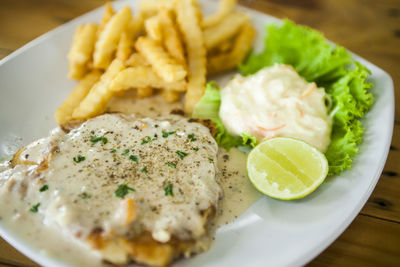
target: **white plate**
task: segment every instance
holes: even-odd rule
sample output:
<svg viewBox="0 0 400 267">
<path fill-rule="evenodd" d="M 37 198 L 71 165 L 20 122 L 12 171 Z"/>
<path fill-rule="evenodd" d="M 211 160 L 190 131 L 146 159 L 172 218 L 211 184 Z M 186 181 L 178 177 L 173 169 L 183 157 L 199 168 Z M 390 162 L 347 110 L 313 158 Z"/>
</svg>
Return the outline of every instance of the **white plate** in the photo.
<svg viewBox="0 0 400 267">
<path fill-rule="evenodd" d="M 191 259 L 179 261 L 175 266 L 285 266 L 302 265 L 310 261 L 328 246 L 344 231 L 359 212 L 375 187 L 385 163 L 392 137 L 394 110 L 394 96 L 392 79 L 386 72 L 358 56 L 353 56 L 372 71 L 371 80 L 374 84 L 373 93 L 376 99 L 373 107 L 364 120 L 365 131 L 364 140 L 360 148 L 360 152 L 354 162 L 353 168 L 337 177 L 328 178 L 318 190 L 304 199 L 297 201 L 285 202 L 263 197 L 234 222 L 218 229 L 215 243 L 210 250 Z M 75 27 L 84 22 L 99 22 L 103 9 L 97 9 L 66 24 L 36 39 L 0 61 L 0 79 L 1 83 L 0 100 L 0 158 L 12 155 L 21 146 L 37 138 L 46 136 L 51 128 L 56 126 L 53 116 L 56 109 L 76 83 L 67 78 L 67 62 L 66 57 Z M 35 246 L 25 242 L 24 238 L 0 224 L 0 232 L 1 236 L 31 259 L 44 266 L 68 266 L 59 260 L 46 257 L 36 251 Z M 251 14 L 261 36 L 264 32 L 264 25 L 278 19 L 261 13 L 246 9 Z M 205 0 L 201 1 L 206 12 L 216 9 L 216 2 Z M 122 7 L 127 1 L 114 2 L 116 8 Z M 259 36 L 255 46 L 261 47 L 263 37 Z M 137 0 L 128 3 L 135 7 Z"/>
</svg>

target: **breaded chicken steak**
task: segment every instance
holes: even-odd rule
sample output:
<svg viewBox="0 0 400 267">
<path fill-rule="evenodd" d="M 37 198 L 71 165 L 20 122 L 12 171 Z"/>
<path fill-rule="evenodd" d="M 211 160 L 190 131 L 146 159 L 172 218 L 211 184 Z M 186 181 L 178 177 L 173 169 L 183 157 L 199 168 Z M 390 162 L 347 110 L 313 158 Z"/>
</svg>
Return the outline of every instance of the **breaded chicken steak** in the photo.
<svg viewBox="0 0 400 267">
<path fill-rule="evenodd" d="M 37 141 L 23 148 L 14 156 L 9 169 L 2 173 L 1 194 L 30 205 L 36 204 L 36 211 L 48 227 L 55 227 L 65 235 L 74 237 L 100 253 L 105 260 L 115 264 L 124 264 L 131 261 L 156 266 L 166 266 L 174 259 L 182 255 L 186 256 L 209 249 L 212 233 L 209 228 L 210 222 L 213 218 L 219 201 L 222 196 L 222 191 L 216 180 L 218 147 L 208 129 L 203 125 L 175 115 L 150 119 L 116 114 L 107 114 L 86 121 L 67 133 L 59 129 L 52 132 L 51 136 Z"/>
</svg>

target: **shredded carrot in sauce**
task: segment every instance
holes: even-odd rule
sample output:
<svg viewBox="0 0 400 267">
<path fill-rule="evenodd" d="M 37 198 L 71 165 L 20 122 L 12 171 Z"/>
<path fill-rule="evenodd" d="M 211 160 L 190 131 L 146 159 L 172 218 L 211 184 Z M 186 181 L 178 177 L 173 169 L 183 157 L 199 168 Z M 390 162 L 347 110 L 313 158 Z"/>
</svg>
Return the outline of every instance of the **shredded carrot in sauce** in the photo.
<svg viewBox="0 0 400 267">
<path fill-rule="evenodd" d="M 259 130 L 266 131 L 275 131 L 280 129 L 286 126 L 286 123 L 283 123 L 282 125 L 271 128 L 265 128 L 261 126 L 256 126 Z"/>
<path fill-rule="evenodd" d="M 301 94 L 300 98 L 302 99 L 311 95 L 317 88 L 315 83 L 311 83 L 313 84 L 309 85 L 309 88 Z"/>
<path fill-rule="evenodd" d="M 304 113 L 298 105 L 296 105 L 297 110 L 299 111 L 300 117 L 304 117 Z"/>
</svg>

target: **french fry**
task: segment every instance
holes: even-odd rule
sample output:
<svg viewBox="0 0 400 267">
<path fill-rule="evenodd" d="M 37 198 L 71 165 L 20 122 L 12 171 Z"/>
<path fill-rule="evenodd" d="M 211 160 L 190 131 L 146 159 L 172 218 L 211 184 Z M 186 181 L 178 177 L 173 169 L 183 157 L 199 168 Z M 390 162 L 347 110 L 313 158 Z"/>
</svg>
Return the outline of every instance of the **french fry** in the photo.
<svg viewBox="0 0 400 267">
<path fill-rule="evenodd" d="M 137 88 L 137 97 L 140 98 L 146 98 L 152 96 L 154 93 L 154 89 L 150 87 L 144 87 L 142 88 Z"/>
<path fill-rule="evenodd" d="M 130 38 L 130 33 L 129 35 L 128 30 L 125 30 L 121 35 L 117 48 L 116 57 L 117 58 L 122 61 L 126 61 L 129 57 L 131 53 L 131 42 L 132 38 Z"/>
<path fill-rule="evenodd" d="M 176 0 L 147 0 L 139 2 L 140 12 L 142 12 L 146 15 L 144 16 L 152 16 L 157 13 L 160 9 L 173 9 Z"/>
<path fill-rule="evenodd" d="M 225 71 L 233 69 L 239 65 L 244 59 L 251 48 L 256 32 L 253 26 L 248 21 L 241 29 L 239 35 L 235 39 L 233 47 L 231 51 L 227 53 L 214 56 L 208 58 L 207 65 L 207 72 L 210 74 L 214 74 Z"/>
<path fill-rule="evenodd" d="M 117 48 L 116 57 L 122 61 L 126 61 L 132 53 L 134 40 L 143 26 L 143 17 L 140 13 L 134 17 L 129 23 L 124 32 L 122 32 Z"/>
<path fill-rule="evenodd" d="M 237 12 L 230 14 L 220 23 L 212 27 L 210 27 L 204 30 L 205 45 L 208 51 L 216 47 L 220 44 L 236 35 L 239 31 L 242 26 L 249 20 L 249 16 L 243 13 Z"/>
<path fill-rule="evenodd" d="M 183 35 L 184 41 L 186 45 L 188 61 L 188 83 L 187 92 L 185 98 L 185 109 L 186 113 L 191 114 L 194 106 L 200 99 L 203 95 L 205 90 L 206 76 L 206 52 L 203 35 L 200 25 L 200 20 L 196 14 L 200 11 L 197 6 L 192 0 L 179 0 L 176 5 L 177 19 L 180 29 Z"/>
<path fill-rule="evenodd" d="M 175 60 L 180 64 L 184 66 L 186 65 L 186 63 L 183 46 L 178 30 L 174 21 L 173 15 L 171 10 L 164 9 L 159 11 L 159 15 L 162 33 L 162 37 L 164 45 L 166 49 Z"/>
<path fill-rule="evenodd" d="M 99 80 L 102 73 L 97 70 L 87 74 L 74 89 L 68 97 L 56 111 L 55 116 L 56 122 L 57 120 L 58 125 L 63 125 L 72 119 L 72 115 L 73 111 L 80 103 L 86 96 L 94 84 Z"/>
<path fill-rule="evenodd" d="M 180 96 L 179 92 L 168 90 L 163 90 L 161 94 L 162 97 L 166 102 L 170 103 L 175 102 L 179 100 Z"/>
<path fill-rule="evenodd" d="M 217 48 L 220 53 L 224 53 L 230 50 L 231 50 L 232 46 L 232 44 L 231 40 L 228 40 L 224 42 L 218 47 Z"/>
<path fill-rule="evenodd" d="M 135 41 L 136 37 L 142 30 L 144 23 L 144 19 L 143 14 L 139 12 L 129 23 L 127 27 L 123 33 L 122 32 L 121 37 L 118 44 L 116 55 L 117 58 L 123 61 L 127 61 L 132 53 L 134 44 L 134 39 Z"/>
<path fill-rule="evenodd" d="M 110 63 L 112 59 L 113 54 L 117 48 L 118 43 L 120 36 L 125 30 L 128 24 L 131 19 L 131 9 L 126 6 L 115 14 L 105 26 L 103 31 L 101 32 L 97 41 L 95 45 L 94 58 L 94 67 L 103 69 L 107 68 Z"/>
<path fill-rule="evenodd" d="M 75 79 L 81 79 L 85 75 L 88 70 L 88 64 L 91 59 L 95 44 L 96 40 L 97 25 L 93 23 L 89 23 L 87 24 L 78 26 L 78 27 L 75 33 L 70 51 L 68 55 L 69 65 L 69 77 Z"/>
<path fill-rule="evenodd" d="M 255 34 L 248 15 L 234 10 L 238 0 L 220 0 L 220 6 L 217 12 L 203 19 L 198 0 L 145 0 L 140 2 L 140 12 L 132 17 L 130 7 L 125 7 L 115 13 L 111 4 L 107 2 L 100 26 L 93 24 L 82 25 L 77 28 L 68 58 L 70 65 L 69 75 L 76 79 L 83 79 L 57 111 L 55 117 L 60 126 L 70 121 L 86 119 L 103 113 L 112 97 L 125 95 L 129 89 L 139 98 L 154 96 L 155 89 L 161 89 L 161 97 L 169 103 L 180 99 L 181 93 L 185 92 L 185 112 L 189 115 L 204 93 L 207 73 L 213 74 L 235 68 L 244 58 L 251 47 Z M 93 69 L 97 70 L 86 74 Z"/>
<path fill-rule="evenodd" d="M 112 6 L 111 2 L 107 2 L 105 6 L 105 10 L 99 27 L 98 29 L 98 33 L 102 32 L 103 31 L 105 26 L 115 13 Z"/>
<path fill-rule="evenodd" d="M 150 66 L 150 65 L 143 56 L 139 53 L 134 53 L 126 60 L 125 65 L 126 65 L 130 67 L 145 66 Z"/>
<path fill-rule="evenodd" d="M 144 37 L 140 37 L 135 44 L 137 49 L 151 65 L 156 73 L 163 79 L 167 82 L 171 82 L 183 80 L 186 77 L 187 73 L 183 66 L 177 63 L 163 48 L 160 43 L 154 40 Z"/>
<path fill-rule="evenodd" d="M 227 53 L 232 50 L 234 37 L 233 38 L 223 42 L 216 47 L 212 49 L 207 51 L 207 62 L 210 57 L 216 56 L 222 54 Z M 209 74 L 208 72 L 207 70 L 207 74 Z"/>
<path fill-rule="evenodd" d="M 175 82 L 167 82 L 162 79 L 155 73 L 151 67 L 139 66 L 137 67 L 130 67 L 125 69 L 116 75 L 110 86 L 110 90 L 116 91 L 127 90 L 131 88 L 144 88 L 148 87 L 176 91 L 181 92 L 185 92 L 187 84 L 183 80 Z"/>
<path fill-rule="evenodd" d="M 218 11 L 214 14 L 208 16 L 203 19 L 202 23 L 202 27 L 205 28 L 211 27 L 216 25 L 222 21 L 226 16 L 233 12 L 234 9 L 237 4 L 237 0 L 220 0 L 219 7 Z"/>
<path fill-rule="evenodd" d="M 136 39 L 137 35 L 141 32 L 143 31 L 144 27 L 145 16 L 144 15 L 142 12 L 138 12 L 134 17 L 131 23 L 130 24 L 131 31 L 133 32 L 133 38 Z"/>
<path fill-rule="evenodd" d="M 73 110 L 72 117 L 74 119 L 86 119 L 100 114 L 104 112 L 107 104 L 113 95 L 114 92 L 109 88 L 110 84 L 115 76 L 125 68 L 123 62 L 118 59 L 114 59 L 106 71 L 101 77 L 99 81 L 93 86 L 85 98 L 81 102 L 78 107 Z"/>
<path fill-rule="evenodd" d="M 157 15 L 150 18 L 145 21 L 145 30 L 148 36 L 152 39 L 157 41 L 161 41 L 162 37 L 160 19 L 158 15 Z"/>
</svg>

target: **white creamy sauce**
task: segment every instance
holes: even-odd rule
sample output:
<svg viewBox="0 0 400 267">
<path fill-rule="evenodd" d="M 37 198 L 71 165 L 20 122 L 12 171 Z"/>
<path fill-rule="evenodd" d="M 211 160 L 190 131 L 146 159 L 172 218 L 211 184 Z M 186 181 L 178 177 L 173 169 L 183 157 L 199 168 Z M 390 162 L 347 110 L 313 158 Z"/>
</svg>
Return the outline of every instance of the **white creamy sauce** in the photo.
<svg viewBox="0 0 400 267">
<path fill-rule="evenodd" d="M 219 226 L 232 222 L 241 214 L 247 210 L 252 204 L 263 195 L 255 189 L 247 177 L 246 164 L 247 155 L 238 149 L 233 147 L 229 152 L 222 148 L 220 148 L 218 159 L 218 167 L 219 171 L 218 176 L 220 184 L 224 192 L 224 197 L 221 201 L 218 211 L 216 221 L 216 225 Z"/>
<path fill-rule="evenodd" d="M 206 128 L 194 123 L 188 124 L 178 117 L 167 116 L 166 119 L 142 119 L 125 125 L 119 121 L 118 116 L 113 116 L 111 126 L 101 119 L 92 124 L 85 126 L 84 133 L 71 131 L 67 136 L 60 131 L 53 131 L 50 138 L 43 138 L 26 147 L 19 155 L 20 159 L 37 162 L 44 157 L 40 151 L 48 151 L 56 142 L 57 148 L 53 153 L 50 165 L 45 175 L 38 175 L 34 165 L 28 166 L 18 166 L 11 171 L 5 162 L 0 167 L 0 221 L 23 238 L 32 243 L 48 256 L 78 265 L 87 266 L 103 266 L 100 255 L 96 252 L 86 253 L 90 248 L 83 241 L 90 232 L 97 227 L 123 235 L 131 235 L 133 231 L 150 230 L 155 239 L 163 242 L 168 241 L 171 235 L 184 238 L 202 237 L 206 231 L 199 216 L 199 211 L 214 205 L 218 208 L 215 225 L 221 225 L 232 221 L 249 207 L 260 195 L 251 185 L 247 178 L 245 167 L 246 155 L 235 148 L 228 152 L 222 149 L 218 153 L 215 142 L 208 133 Z M 154 116 L 167 115 L 173 109 L 183 108 L 181 104 L 166 104 L 158 97 L 138 100 L 126 98 L 115 98 L 109 107 L 110 111 L 136 112 L 143 116 Z M 147 149 L 131 151 L 123 155 L 127 148 L 137 148 L 128 142 L 141 142 L 149 136 L 152 140 L 157 133 L 157 138 L 142 145 L 149 147 L 167 144 L 171 149 L 167 154 L 153 155 Z M 141 205 L 136 205 L 140 226 L 131 229 L 125 222 L 125 200 L 131 198 Z M 129 129 L 125 132 L 135 131 L 135 135 L 113 136 L 110 131 L 124 127 L 139 128 L 145 126 L 141 131 Z M 129 191 L 124 199 L 115 197 L 115 191 L 124 182 L 136 192 Z M 162 130 L 173 133 L 179 144 L 168 142 L 172 135 L 167 138 L 162 137 Z M 135 171 L 140 179 L 128 180 L 124 175 L 128 169 Z M 173 197 L 165 195 L 165 185 L 173 184 Z M 94 143 L 90 141 L 90 136 L 107 137 L 107 142 L 98 141 Z M 177 146 L 188 155 L 182 159 L 176 154 Z M 173 208 L 159 208 L 166 206 L 164 201 L 174 201 Z M 187 141 L 189 133 L 195 133 L 196 142 Z M 177 172 L 178 167 L 184 167 L 187 171 L 184 175 Z M 128 158 L 133 155 L 139 156 L 139 163 Z M 29 210 L 39 203 L 38 212 L 34 213 Z M 78 163 L 72 159 L 80 156 L 86 158 Z M 222 193 L 215 181 L 219 182 L 223 190 L 223 198 L 219 203 Z M 155 177 L 160 177 L 154 181 L 146 181 L 146 177 Z M 39 192 L 44 185 L 48 185 L 48 190 Z M 105 179 L 104 173 L 108 176 L 113 175 L 114 179 Z M 114 162 L 110 166 L 105 161 Z M 167 161 L 173 164 L 168 166 Z M 176 168 L 170 167 L 176 164 Z"/>
<path fill-rule="evenodd" d="M 229 132 L 235 135 L 246 133 L 256 137 L 258 141 L 277 136 L 298 138 L 314 146 L 324 153 L 330 142 L 332 120 L 328 113 L 325 103 L 327 96 L 323 88 L 317 88 L 316 83 L 307 83 L 291 66 L 283 65 L 275 65 L 263 69 L 253 75 L 246 77 L 238 75 L 227 84 L 221 91 L 222 96 L 221 106 L 219 114 Z"/>
<path fill-rule="evenodd" d="M 174 110 L 183 110 L 183 106 L 182 102 L 166 103 L 161 97 L 157 95 L 153 97 L 145 98 L 141 99 L 137 99 L 134 91 L 127 91 L 123 96 L 115 98 L 111 100 L 108 106 L 108 112 L 119 112 L 127 114 L 135 114 L 136 116 L 149 117 L 154 117 L 158 116 L 167 115 Z"/>
</svg>

